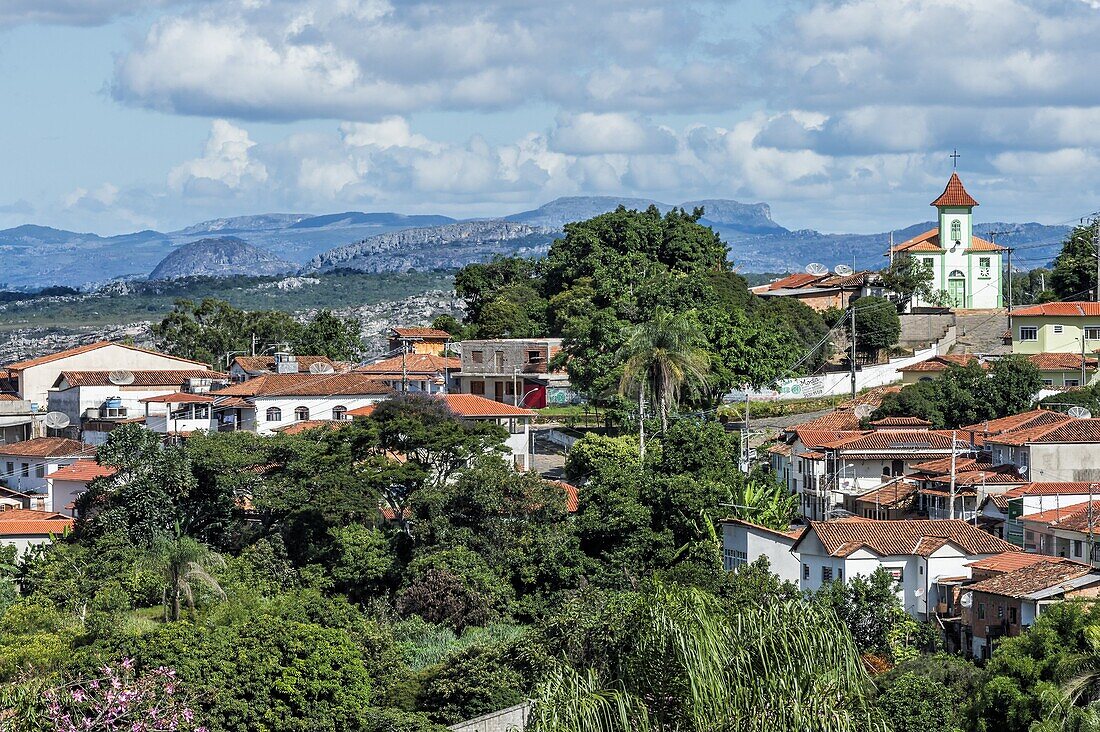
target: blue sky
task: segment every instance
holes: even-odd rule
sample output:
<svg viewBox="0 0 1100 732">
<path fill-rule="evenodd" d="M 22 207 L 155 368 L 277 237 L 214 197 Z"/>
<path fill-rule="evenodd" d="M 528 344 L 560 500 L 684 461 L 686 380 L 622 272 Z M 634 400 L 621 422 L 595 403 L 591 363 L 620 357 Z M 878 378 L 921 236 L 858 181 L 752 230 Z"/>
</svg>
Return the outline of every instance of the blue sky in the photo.
<svg viewBox="0 0 1100 732">
<path fill-rule="evenodd" d="M 525 209 L 562 195 L 632 195 L 671 202 L 710 197 L 769 202 L 777 221 L 791 227 L 858 232 L 887 230 L 930 217 L 928 205 L 950 174 L 949 151 L 961 150 L 960 174 L 981 205 L 979 220 L 1066 222 L 1100 209 L 1100 0 L 728 0 L 561 0 L 551 3 L 508 0 L 6 0 L 0 6 L 0 227 L 30 222 L 108 234 L 144 228 L 173 229 L 208 218 L 273 211 L 320 213 L 352 209 L 487 215 Z"/>
</svg>

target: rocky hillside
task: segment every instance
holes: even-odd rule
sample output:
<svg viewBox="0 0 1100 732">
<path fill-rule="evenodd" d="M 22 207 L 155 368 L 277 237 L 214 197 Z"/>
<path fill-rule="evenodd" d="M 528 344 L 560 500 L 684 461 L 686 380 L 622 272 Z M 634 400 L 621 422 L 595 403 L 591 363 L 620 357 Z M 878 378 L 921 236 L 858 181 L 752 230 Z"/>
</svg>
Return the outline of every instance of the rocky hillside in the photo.
<svg viewBox="0 0 1100 732">
<path fill-rule="evenodd" d="M 457 268 L 472 262 L 487 259 L 496 254 L 514 254 L 522 256 L 539 256 L 545 254 L 557 230 L 546 227 L 493 219 L 491 220 L 461 222 L 440 226 L 408 229 L 377 235 L 349 245 L 338 247 L 313 258 L 305 267 L 304 271 L 319 271 L 344 268 L 376 273 Z"/>
<path fill-rule="evenodd" d="M 150 274 L 150 279 L 157 280 L 175 279 L 193 276 L 273 275 L 295 270 L 295 265 L 236 237 L 218 237 L 203 239 L 181 246 L 163 259 Z"/>
</svg>

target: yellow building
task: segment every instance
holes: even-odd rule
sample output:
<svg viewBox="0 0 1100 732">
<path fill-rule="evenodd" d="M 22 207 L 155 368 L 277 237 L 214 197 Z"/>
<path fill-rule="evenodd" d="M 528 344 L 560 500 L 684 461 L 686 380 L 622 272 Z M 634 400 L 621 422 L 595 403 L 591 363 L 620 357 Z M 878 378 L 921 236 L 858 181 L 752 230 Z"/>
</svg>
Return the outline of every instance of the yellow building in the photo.
<svg viewBox="0 0 1100 732">
<path fill-rule="evenodd" d="M 1014 354 L 1067 353 L 1093 355 L 1100 347 L 1100 302 L 1061 302 L 1035 305 L 1012 311 L 1012 349 Z"/>
</svg>

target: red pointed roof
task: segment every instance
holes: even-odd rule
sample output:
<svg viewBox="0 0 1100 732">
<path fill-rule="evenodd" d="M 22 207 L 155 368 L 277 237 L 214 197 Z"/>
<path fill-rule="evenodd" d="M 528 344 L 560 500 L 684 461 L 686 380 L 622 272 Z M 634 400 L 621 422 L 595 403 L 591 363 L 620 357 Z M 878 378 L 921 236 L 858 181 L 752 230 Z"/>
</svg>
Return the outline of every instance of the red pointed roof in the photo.
<svg viewBox="0 0 1100 732">
<path fill-rule="evenodd" d="M 930 205 L 937 207 L 973 207 L 979 205 L 977 201 L 971 197 L 965 189 L 957 173 L 953 172 L 943 193 L 934 201 Z"/>
</svg>

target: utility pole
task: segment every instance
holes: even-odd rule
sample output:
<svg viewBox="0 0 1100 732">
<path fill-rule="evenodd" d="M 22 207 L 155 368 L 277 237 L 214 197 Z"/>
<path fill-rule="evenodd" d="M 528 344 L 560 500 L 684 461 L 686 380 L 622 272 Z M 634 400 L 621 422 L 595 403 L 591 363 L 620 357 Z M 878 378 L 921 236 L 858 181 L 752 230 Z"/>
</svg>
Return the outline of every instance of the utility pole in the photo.
<svg viewBox="0 0 1100 732">
<path fill-rule="evenodd" d="M 856 312 L 855 305 L 851 303 L 849 305 L 851 312 L 851 344 L 850 367 L 851 389 L 851 397 L 856 399 L 857 393 L 856 370 Z"/>
<path fill-rule="evenodd" d="M 955 516 L 956 473 L 957 436 L 957 430 L 953 430 L 952 437 L 951 452 L 950 475 L 950 503 L 949 518 L 953 520 Z"/>
</svg>

